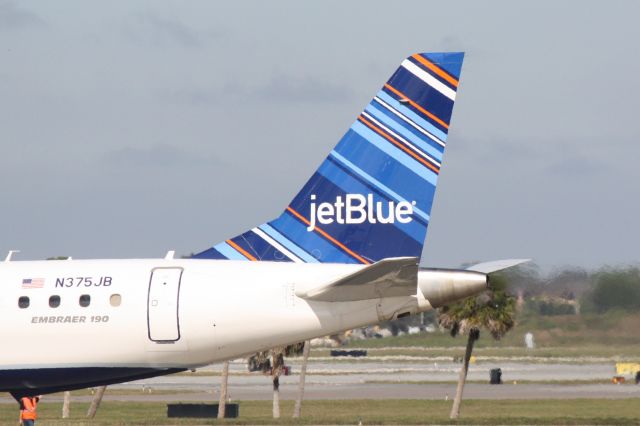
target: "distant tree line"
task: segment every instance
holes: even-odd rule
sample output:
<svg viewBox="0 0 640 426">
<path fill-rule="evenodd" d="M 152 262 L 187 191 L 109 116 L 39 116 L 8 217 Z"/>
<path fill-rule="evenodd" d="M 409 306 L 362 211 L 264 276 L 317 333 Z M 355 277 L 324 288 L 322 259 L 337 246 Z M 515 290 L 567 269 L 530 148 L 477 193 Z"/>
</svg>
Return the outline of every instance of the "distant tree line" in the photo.
<svg viewBox="0 0 640 426">
<path fill-rule="evenodd" d="M 541 274 L 535 264 L 525 267 L 515 268 L 505 274 L 509 280 L 511 292 L 518 297 L 525 310 L 535 314 L 551 316 L 584 313 L 602 314 L 614 310 L 621 310 L 631 312 L 637 312 L 640 308 L 640 268 L 633 266 L 604 267 L 594 272 L 590 272 L 582 268 L 568 267 L 555 270 L 545 275 Z"/>
<path fill-rule="evenodd" d="M 594 274 L 592 278 L 592 283 L 590 291 L 586 293 L 583 298 L 583 311 L 587 312 L 604 313 L 611 310 L 639 311 L 640 307 L 640 269 L 637 267 L 628 267 L 624 268 L 604 268 Z"/>
<path fill-rule="evenodd" d="M 526 301 L 525 308 L 526 306 L 527 311 L 533 312 L 545 316 L 568 315 L 572 315 L 578 313 L 578 312 L 574 304 L 564 303 L 560 301 L 552 300 L 543 300 L 531 299 Z"/>
</svg>

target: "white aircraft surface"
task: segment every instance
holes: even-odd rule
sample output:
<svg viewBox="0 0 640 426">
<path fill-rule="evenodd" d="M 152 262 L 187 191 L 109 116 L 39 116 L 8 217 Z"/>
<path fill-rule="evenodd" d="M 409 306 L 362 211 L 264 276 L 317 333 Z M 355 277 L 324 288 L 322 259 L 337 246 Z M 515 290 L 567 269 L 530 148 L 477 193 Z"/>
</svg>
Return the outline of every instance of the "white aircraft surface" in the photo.
<svg viewBox="0 0 640 426">
<path fill-rule="evenodd" d="M 0 390 L 18 397 L 117 383 L 177 372 L 283 345 L 432 309 L 484 291 L 488 273 L 521 263 L 517 260 L 484 263 L 466 270 L 418 269 L 463 60 L 463 53 L 421 53 L 407 57 L 280 216 L 188 258 L 114 260 L 11 261 L 0 262 L 0 281 L 4 286 L 0 301 L 0 340 L 5 343 L 0 355 Z"/>
</svg>

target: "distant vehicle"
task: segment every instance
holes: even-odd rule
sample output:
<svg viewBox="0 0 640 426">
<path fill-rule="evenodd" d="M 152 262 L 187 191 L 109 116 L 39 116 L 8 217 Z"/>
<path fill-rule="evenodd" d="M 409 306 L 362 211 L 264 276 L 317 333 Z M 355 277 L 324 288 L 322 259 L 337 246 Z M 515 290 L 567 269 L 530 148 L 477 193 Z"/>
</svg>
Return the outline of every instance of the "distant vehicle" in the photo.
<svg viewBox="0 0 640 426">
<path fill-rule="evenodd" d="M 466 270 L 418 269 L 463 61 L 463 53 L 422 53 L 408 57 L 371 101 L 330 154 L 279 217 L 185 259 L 83 260 L 51 261 L 7 261 L 0 264 L 0 281 L 4 288 L 0 303 L 0 340 L 5 343 L 0 355 L 0 389 L 18 397 L 111 384 L 173 373 L 283 345 L 421 312 L 479 293 L 486 288 L 487 273 L 517 264 L 519 260 L 485 263 Z M 283 152 L 283 162 L 292 160 Z"/>
</svg>

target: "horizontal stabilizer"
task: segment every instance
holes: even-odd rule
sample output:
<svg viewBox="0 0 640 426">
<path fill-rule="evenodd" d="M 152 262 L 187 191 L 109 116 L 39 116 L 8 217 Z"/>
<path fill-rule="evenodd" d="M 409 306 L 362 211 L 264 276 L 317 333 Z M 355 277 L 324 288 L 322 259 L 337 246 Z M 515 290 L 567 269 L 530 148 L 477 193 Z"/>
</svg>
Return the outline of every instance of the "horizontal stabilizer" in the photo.
<svg viewBox="0 0 640 426">
<path fill-rule="evenodd" d="M 480 263 L 466 268 L 468 270 L 479 272 L 487 274 L 510 268 L 527 262 L 531 261 L 531 259 L 506 259 L 502 260 L 492 261 Z"/>
<path fill-rule="evenodd" d="M 374 299 L 385 297 L 398 297 L 415 295 L 417 290 L 418 257 L 401 257 L 384 259 L 347 276 L 339 279 L 331 283 L 308 291 L 296 292 L 297 296 L 308 300 L 330 302 L 343 302 Z"/>
</svg>

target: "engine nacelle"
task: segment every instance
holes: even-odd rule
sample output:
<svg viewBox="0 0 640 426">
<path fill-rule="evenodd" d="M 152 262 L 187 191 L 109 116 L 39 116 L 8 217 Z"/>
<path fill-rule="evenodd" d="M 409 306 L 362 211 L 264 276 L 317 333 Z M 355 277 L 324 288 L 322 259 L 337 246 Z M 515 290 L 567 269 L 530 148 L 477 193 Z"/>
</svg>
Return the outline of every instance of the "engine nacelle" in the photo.
<svg viewBox="0 0 640 426">
<path fill-rule="evenodd" d="M 463 299 L 477 294 L 487 289 L 487 275 L 479 272 L 462 270 L 426 269 L 420 269 L 418 273 L 418 289 L 424 298 L 432 308 L 437 308 Z"/>
</svg>

